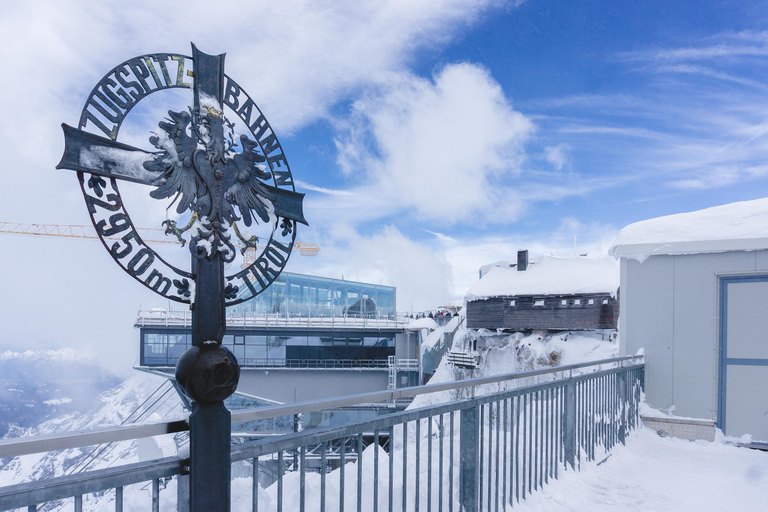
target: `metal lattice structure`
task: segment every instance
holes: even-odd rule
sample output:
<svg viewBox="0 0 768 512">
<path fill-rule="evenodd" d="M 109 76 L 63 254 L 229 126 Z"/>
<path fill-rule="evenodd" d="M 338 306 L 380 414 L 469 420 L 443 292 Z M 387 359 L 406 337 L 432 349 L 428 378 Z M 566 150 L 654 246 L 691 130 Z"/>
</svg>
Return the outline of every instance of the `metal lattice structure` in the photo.
<svg viewBox="0 0 768 512">
<path fill-rule="evenodd" d="M 0 221 L 0 233 L 12 235 L 23 235 L 97 240 L 101 238 L 93 226 L 83 225 L 55 224 L 47 224 L 4 222 Z M 137 231 L 143 240 L 152 243 L 178 245 L 184 245 L 188 243 L 186 239 L 168 239 L 168 230 L 154 228 L 136 227 Z M 255 248 L 247 246 L 238 239 L 233 241 L 233 245 L 238 248 L 244 248 L 243 259 L 243 269 L 255 262 L 258 254 Z M 322 249 L 317 244 L 296 242 L 293 249 L 299 249 L 299 254 L 303 256 L 317 256 Z M 116 241 L 122 238 L 117 236 L 104 236 L 106 240 Z"/>
</svg>

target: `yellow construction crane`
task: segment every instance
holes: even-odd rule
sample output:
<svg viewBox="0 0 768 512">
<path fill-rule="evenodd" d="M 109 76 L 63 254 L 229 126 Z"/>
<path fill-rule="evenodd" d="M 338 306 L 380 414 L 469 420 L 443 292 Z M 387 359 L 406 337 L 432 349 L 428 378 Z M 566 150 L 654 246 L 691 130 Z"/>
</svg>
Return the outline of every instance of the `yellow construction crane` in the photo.
<svg viewBox="0 0 768 512">
<path fill-rule="evenodd" d="M 49 224 L 30 224 L 0 221 L 0 233 L 22 235 L 56 237 L 90 239 L 95 239 L 99 238 L 93 226 L 79 225 Z M 165 230 L 153 228 L 141 228 L 136 229 L 144 241 L 152 243 L 175 244 L 182 244 L 181 240 L 167 237 Z M 303 256 L 316 256 L 321 249 L 316 243 L 297 243 L 293 246 Z M 243 254 L 245 263 L 252 263 L 256 257 L 256 251 L 254 247 L 246 247 Z M 239 239 L 233 240 L 234 245 L 240 247 L 244 245 Z M 120 237 L 103 237 L 110 240 L 118 240 Z"/>
</svg>

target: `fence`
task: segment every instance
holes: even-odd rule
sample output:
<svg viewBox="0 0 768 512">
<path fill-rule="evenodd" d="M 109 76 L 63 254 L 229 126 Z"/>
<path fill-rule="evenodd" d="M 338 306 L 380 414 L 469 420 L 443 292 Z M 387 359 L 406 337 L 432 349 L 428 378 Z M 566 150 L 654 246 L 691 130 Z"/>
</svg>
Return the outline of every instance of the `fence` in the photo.
<svg viewBox="0 0 768 512">
<path fill-rule="evenodd" d="M 238 327 L 291 328 L 334 328 L 341 327 L 372 330 L 381 329 L 403 329 L 411 320 L 407 314 L 402 312 L 391 315 L 382 315 L 378 312 L 364 315 L 349 314 L 335 315 L 292 315 L 288 313 L 244 313 L 227 312 L 227 327 Z M 191 310 L 168 310 L 157 308 L 155 309 L 140 309 L 137 314 L 135 327 L 151 327 L 155 326 L 172 327 L 191 327 Z"/>
<path fill-rule="evenodd" d="M 308 430 L 232 446 L 231 459 L 234 464 L 250 463 L 250 492 L 244 493 L 239 478 L 233 510 L 363 510 L 370 511 L 445 510 L 497 511 L 516 504 L 566 470 L 579 469 L 583 461 L 595 460 L 625 438 L 638 424 L 638 409 L 645 365 L 634 355 L 542 370 L 341 397 L 335 399 L 265 407 L 232 413 L 232 424 L 361 404 L 423 396 L 432 393 L 448 393 L 447 402 L 394 413 L 371 420 L 339 427 Z M 32 512 L 42 503 L 74 497 L 75 511 L 83 510 L 83 496 L 108 491 L 115 496 L 114 510 L 122 511 L 125 486 L 151 481 L 151 510 L 159 511 L 161 481 L 188 472 L 188 460 L 168 458 L 0 488 L 0 511 L 23 507 Z M 0 458 L 181 431 L 186 423 L 176 421 L 81 433 L 0 442 Z M 184 485 L 179 485 L 179 510 L 183 510 Z"/>
</svg>

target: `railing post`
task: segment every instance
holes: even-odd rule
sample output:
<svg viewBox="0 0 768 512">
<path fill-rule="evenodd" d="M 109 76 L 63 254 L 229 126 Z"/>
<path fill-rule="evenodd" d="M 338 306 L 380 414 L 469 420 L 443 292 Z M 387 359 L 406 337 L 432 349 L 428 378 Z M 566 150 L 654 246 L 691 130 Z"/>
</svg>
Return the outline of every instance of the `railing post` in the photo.
<svg viewBox="0 0 768 512">
<path fill-rule="evenodd" d="M 571 376 L 566 383 L 565 388 L 565 395 L 563 425 L 563 440 L 565 463 L 570 465 L 572 469 L 575 469 L 576 457 L 576 384 Z"/>
<path fill-rule="evenodd" d="M 619 415 L 618 438 L 621 443 L 625 445 L 628 418 L 627 409 L 628 402 L 627 397 L 627 371 L 623 369 L 617 373 L 617 382 L 618 388 L 616 391 L 618 395 L 619 407 Z"/>
<path fill-rule="evenodd" d="M 181 474 L 177 476 L 177 512 L 189 512 L 190 482 L 189 473 L 185 474 Z"/>
<path fill-rule="evenodd" d="M 460 508 L 461 512 L 478 512 L 478 494 L 480 482 L 479 475 L 479 463 L 478 459 L 480 450 L 479 423 L 479 408 L 477 406 L 462 410 L 460 416 Z"/>
</svg>

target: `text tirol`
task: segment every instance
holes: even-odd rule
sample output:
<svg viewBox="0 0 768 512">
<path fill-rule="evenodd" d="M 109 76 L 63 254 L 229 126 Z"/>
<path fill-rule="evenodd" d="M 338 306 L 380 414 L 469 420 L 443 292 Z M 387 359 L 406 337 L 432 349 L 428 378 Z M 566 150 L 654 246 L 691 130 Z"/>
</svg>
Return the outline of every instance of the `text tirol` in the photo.
<svg viewBox="0 0 768 512">
<path fill-rule="evenodd" d="M 236 279 L 240 278 L 254 295 L 259 293 L 273 282 L 279 274 L 286 262 L 291 250 L 291 246 L 279 242 L 271 238 L 269 243 L 258 259 L 249 267 L 233 276 Z M 251 277 L 257 282 L 260 288 L 257 288 L 252 281 Z"/>
</svg>

